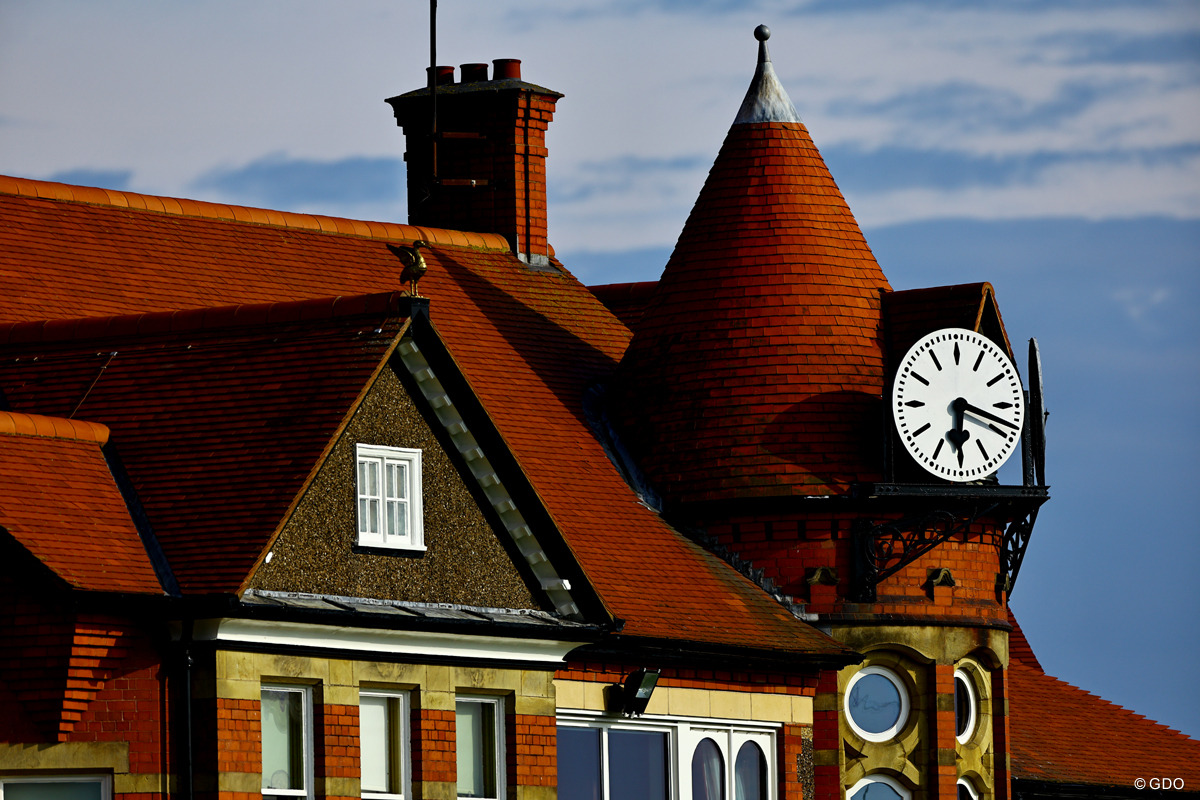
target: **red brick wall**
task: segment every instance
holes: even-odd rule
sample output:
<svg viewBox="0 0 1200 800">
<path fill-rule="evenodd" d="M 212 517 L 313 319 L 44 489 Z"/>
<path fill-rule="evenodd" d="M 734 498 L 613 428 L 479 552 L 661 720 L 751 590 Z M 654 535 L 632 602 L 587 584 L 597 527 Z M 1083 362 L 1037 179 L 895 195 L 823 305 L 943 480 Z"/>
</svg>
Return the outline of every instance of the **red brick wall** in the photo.
<svg viewBox="0 0 1200 800">
<path fill-rule="evenodd" d="M 668 668 L 663 670 L 657 686 L 729 691 L 737 691 L 814 696 L 816 691 L 817 673 L 770 673 L 724 670 Z M 630 672 L 642 665 L 627 665 L 605 662 L 583 662 L 571 662 L 566 668 L 555 671 L 555 679 L 609 683 L 621 683 Z"/>
<path fill-rule="evenodd" d="M 997 593 L 996 578 L 1001 570 L 1000 535 L 995 526 L 978 524 L 971 527 L 968 536 L 957 536 L 943 543 L 878 585 L 876 603 L 852 603 L 853 575 L 853 526 L 858 516 L 849 512 L 818 514 L 785 514 L 737 518 L 706 526 L 717 542 L 764 572 L 764 577 L 805 605 L 805 610 L 840 620 L 862 619 L 869 621 L 883 613 L 971 624 L 1003 623 L 1006 618 L 1003 595 Z M 930 590 L 927 586 L 928 569 L 948 567 L 957 585 Z M 835 568 L 838 580 L 836 586 L 814 585 L 807 581 L 814 569 L 823 566 Z"/>
<path fill-rule="evenodd" d="M 556 717 L 550 716 L 515 714 L 510 721 L 507 746 L 508 780 L 510 786 L 557 786 Z"/>
<path fill-rule="evenodd" d="M 261 731 L 261 702 L 257 699 L 237 699 L 217 698 L 216 703 L 217 745 L 216 750 L 217 768 L 219 772 L 261 773 L 262 768 Z M 229 793 L 222 793 L 223 798 Z"/>
<path fill-rule="evenodd" d="M 412 779 L 415 790 L 419 782 L 456 782 L 456 765 L 455 714 L 453 710 L 426 709 L 414 708 L 411 718 L 410 736 L 412 753 Z"/>
</svg>

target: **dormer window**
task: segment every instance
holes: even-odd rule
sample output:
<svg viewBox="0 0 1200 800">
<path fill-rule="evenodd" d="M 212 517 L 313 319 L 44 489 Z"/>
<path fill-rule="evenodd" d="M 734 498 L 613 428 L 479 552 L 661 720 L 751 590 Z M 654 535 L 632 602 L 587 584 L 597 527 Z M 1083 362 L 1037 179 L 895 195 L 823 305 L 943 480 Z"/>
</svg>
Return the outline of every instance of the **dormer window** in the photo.
<svg viewBox="0 0 1200 800">
<path fill-rule="evenodd" d="M 358 444 L 356 448 L 357 474 L 357 528 L 358 546 L 416 551 L 424 551 L 422 505 L 421 450 L 415 449 Z"/>
</svg>

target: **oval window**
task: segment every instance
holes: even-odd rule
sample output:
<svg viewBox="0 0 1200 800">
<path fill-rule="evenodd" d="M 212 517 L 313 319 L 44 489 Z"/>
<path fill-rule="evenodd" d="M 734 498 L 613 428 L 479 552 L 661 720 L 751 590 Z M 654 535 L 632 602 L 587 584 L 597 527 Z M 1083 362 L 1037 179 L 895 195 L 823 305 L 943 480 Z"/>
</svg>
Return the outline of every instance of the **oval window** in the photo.
<svg viewBox="0 0 1200 800">
<path fill-rule="evenodd" d="M 725 786 L 724 761 L 720 749 L 712 739 L 704 738 L 697 746 L 694 752 L 692 762 L 692 800 L 725 800 Z"/>
<path fill-rule="evenodd" d="M 965 743 L 973 734 L 976 722 L 977 712 L 977 699 L 974 684 L 969 673 L 961 669 L 956 669 L 954 674 L 955 684 L 955 705 L 956 739 L 959 743 Z"/>
<path fill-rule="evenodd" d="M 850 726 L 865 740 L 879 742 L 892 738 L 902 729 L 907 719 L 909 706 L 908 693 L 899 676 L 891 670 L 881 667 L 869 666 L 860 670 L 850 681 L 845 698 L 845 711 Z"/>
<path fill-rule="evenodd" d="M 760 747 L 755 742 L 745 742 L 740 748 L 735 761 L 735 800 L 766 800 L 768 796 L 767 791 L 767 766 L 765 757 Z"/>
</svg>

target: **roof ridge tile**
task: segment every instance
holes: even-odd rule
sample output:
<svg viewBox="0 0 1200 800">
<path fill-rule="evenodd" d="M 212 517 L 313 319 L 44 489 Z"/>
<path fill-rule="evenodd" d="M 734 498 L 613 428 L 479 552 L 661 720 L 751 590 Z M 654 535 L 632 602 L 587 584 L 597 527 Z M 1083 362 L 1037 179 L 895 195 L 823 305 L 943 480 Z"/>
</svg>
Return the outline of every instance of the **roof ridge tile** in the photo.
<svg viewBox="0 0 1200 800">
<path fill-rule="evenodd" d="M 509 244 L 500 233 L 463 232 L 386 222 L 369 222 L 340 217 L 267 209 L 90 187 L 4 175 L 0 175 L 0 194 L 136 209 L 156 213 L 319 231 L 326 233 L 409 242 L 419 239 L 442 246 L 464 247 L 499 252 L 510 252 Z"/>
<path fill-rule="evenodd" d="M 94 422 L 10 411 L 0 411 L 0 435 L 29 436 L 48 438 L 66 439 L 103 445 L 107 443 L 110 433 L 109 428 L 105 425 Z"/>
<path fill-rule="evenodd" d="M 0 344 L 65 341 L 129 335 L 147 336 L 235 327 L 257 327 L 304 321 L 322 320 L 371 314 L 406 313 L 404 301 L 413 298 L 405 292 L 395 291 L 288 301 L 148 312 L 122 315 L 19 322 L 0 325 Z"/>
</svg>

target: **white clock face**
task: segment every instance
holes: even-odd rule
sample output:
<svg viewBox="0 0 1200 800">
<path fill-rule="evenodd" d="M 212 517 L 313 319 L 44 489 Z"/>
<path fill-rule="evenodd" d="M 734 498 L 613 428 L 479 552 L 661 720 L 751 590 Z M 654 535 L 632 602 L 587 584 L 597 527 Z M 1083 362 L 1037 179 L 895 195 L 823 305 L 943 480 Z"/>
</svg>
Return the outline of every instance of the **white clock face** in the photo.
<svg viewBox="0 0 1200 800">
<path fill-rule="evenodd" d="M 951 328 L 934 332 L 917 341 L 902 359 L 896 374 L 892 396 L 892 411 L 898 433 L 908 452 L 928 472 L 955 482 L 968 482 L 982 479 L 996 471 L 1013 453 L 1019 441 L 1024 414 L 1024 398 L 1020 378 L 1003 350 L 988 338 L 967 329 Z"/>
</svg>

